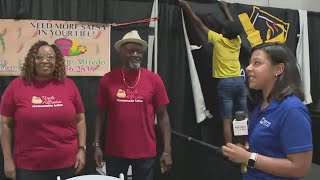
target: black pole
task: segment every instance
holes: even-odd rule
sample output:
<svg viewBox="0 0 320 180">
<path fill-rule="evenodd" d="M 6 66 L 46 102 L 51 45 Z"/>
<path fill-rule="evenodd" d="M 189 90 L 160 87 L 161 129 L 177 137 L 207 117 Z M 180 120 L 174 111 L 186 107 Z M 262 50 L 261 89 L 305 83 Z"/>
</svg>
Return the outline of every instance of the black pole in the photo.
<svg viewBox="0 0 320 180">
<path fill-rule="evenodd" d="M 214 151 L 216 151 L 214 152 L 220 155 L 223 155 L 222 150 L 221 148 L 207 143 L 193 138 L 177 132 L 173 130 L 172 131 L 171 130 L 172 134 L 187 140 L 187 141 L 196 143 L 200 145 L 208 148 Z"/>
</svg>

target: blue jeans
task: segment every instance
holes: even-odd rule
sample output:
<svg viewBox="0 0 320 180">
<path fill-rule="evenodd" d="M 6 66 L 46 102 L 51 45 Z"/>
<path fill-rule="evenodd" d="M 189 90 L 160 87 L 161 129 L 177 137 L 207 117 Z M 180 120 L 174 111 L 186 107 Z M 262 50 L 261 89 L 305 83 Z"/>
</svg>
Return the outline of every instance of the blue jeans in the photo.
<svg viewBox="0 0 320 180">
<path fill-rule="evenodd" d="M 106 162 L 106 170 L 108 175 L 115 177 L 119 177 L 120 173 L 123 173 L 126 178 L 129 165 L 133 166 L 132 167 L 132 179 L 135 180 L 153 180 L 154 178 L 154 167 L 156 158 L 154 157 L 150 158 L 136 159 L 130 159 L 115 157 L 107 157 Z"/>
<path fill-rule="evenodd" d="M 218 86 L 217 94 L 218 94 L 219 107 L 221 118 L 225 118 L 232 119 L 233 115 L 233 112 L 238 111 L 242 111 L 247 112 L 247 90 L 244 79 L 242 76 L 238 76 L 240 77 L 223 78 L 219 79 Z"/>
</svg>

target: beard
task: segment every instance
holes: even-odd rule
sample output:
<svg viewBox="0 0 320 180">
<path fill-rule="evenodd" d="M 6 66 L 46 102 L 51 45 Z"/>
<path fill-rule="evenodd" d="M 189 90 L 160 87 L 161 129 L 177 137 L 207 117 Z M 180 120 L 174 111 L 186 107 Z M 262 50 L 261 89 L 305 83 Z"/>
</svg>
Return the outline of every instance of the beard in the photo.
<svg viewBox="0 0 320 180">
<path fill-rule="evenodd" d="M 130 69 L 138 70 L 140 68 L 141 64 L 140 62 L 134 62 L 130 61 L 129 64 Z"/>
</svg>

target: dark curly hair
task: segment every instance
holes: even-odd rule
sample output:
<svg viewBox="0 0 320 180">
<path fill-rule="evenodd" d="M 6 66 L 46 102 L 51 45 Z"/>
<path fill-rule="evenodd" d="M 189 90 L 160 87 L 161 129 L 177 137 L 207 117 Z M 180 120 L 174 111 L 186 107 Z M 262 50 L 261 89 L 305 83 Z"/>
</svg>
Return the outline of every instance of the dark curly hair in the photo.
<svg viewBox="0 0 320 180">
<path fill-rule="evenodd" d="M 60 50 L 56 45 L 52 44 L 53 45 L 48 44 L 48 42 L 44 41 L 39 41 L 34 44 L 33 44 L 25 58 L 25 61 L 22 68 L 21 73 L 21 79 L 25 80 L 28 83 L 32 83 L 33 80 L 36 74 L 34 66 L 35 57 L 34 56 L 38 51 L 40 47 L 45 46 L 50 46 L 54 50 L 56 58 L 55 69 L 53 73 L 53 79 L 57 81 L 63 81 L 66 76 L 65 63 L 64 57 L 63 56 Z"/>
<path fill-rule="evenodd" d="M 224 32 L 226 32 L 222 35 L 230 40 L 237 38 L 237 36 L 241 34 L 242 30 L 242 25 L 238 22 L 227 22 L 223 27 Z"/>
</svg>

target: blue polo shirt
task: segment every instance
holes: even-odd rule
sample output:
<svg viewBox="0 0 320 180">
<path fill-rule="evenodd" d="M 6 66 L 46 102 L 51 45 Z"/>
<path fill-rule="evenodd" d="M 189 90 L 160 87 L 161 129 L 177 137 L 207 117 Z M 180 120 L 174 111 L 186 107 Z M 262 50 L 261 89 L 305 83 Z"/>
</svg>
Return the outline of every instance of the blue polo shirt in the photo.
<svg viewBox="0 0 320 180">
<path fill-rule="evenodd" d="M 249 126 L 249 134 L 248 139 L 250 147 L 250 152 L 254 152 L 268 157 L 279 158 L 286 158 L 288 154 L 304 152 L 313 150 L 312 137 L 310 118 L 306 107 L 298 97 L 294 96 L 289 96 L 281 102 L 274 100 L 263 111 L 259 112 L 261 108 L 262 103 L 256 107 L 251 116 Z M 266 173 L 256 169 L 249 169 L 248 173 L 244 175 L 243 179 L 246 180 L 299 180 L 299 178 L 287 178 L 277 177 Z"/>
</svg>

